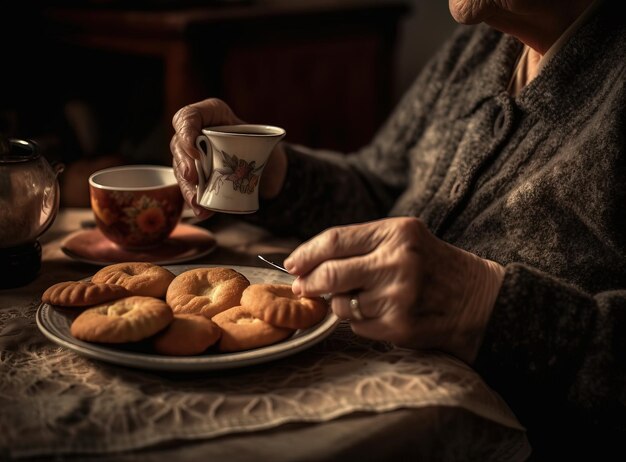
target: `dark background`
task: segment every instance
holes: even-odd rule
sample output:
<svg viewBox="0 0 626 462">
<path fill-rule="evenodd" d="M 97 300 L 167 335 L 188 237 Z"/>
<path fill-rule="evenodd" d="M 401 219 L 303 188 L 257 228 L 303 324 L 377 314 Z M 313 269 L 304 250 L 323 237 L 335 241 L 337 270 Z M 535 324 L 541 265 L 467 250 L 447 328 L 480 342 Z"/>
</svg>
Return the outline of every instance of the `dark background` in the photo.
<svg viewBox="0 0 626 462">
<path fill-rule="evenodd" d="M 67 166 L 61 177 L 63 206 L 88 206 L 87 176 L 99 168 L 128 163 L 172 164 L 168 144 L 172 133 L 171 118 L 176 109 L 212 95 L 223 99 L 247 122 L 274 124 L 286 128 L 288 141 L 349 152 L 367 144 L 422 66 L 455 25 L 448 13 L 447 3 L 422 0 L 184 0 L 75 0 L 44 2 L 27 1 L 1 7 L 0 48 L 0 133 L 10 137 L 36 140 L 49 160 L 58 160 Z"/>
</svg>

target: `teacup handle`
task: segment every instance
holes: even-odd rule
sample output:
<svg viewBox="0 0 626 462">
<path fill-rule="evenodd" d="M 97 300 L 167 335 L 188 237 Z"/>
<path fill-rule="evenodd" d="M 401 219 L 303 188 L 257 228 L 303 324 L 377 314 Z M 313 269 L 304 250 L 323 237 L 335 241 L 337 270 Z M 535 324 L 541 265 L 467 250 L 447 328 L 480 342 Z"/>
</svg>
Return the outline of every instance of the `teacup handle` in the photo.
<svg viewBox="0 0 626 462">
<path fill-rule="evenodd" d="M 195 159 L 195 166 L 198 174 L 197 197 L 197 203 L 201 205 L 201 199 L 204 193 L 207 183 L 207 181 L 210 176 L 212 169 L 212 147 L 207 135 L 202 134 L 197 136 L 195 144 L 197 148 L 202 154 L 200 159 Z"/>
</svg>

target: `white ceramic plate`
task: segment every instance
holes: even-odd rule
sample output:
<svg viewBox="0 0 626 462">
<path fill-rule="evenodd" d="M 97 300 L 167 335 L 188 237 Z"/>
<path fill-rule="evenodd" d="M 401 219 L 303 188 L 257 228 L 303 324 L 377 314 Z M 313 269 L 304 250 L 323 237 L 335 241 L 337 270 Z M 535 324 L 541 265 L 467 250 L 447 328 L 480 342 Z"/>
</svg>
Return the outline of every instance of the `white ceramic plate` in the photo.
<svg viewBox="0 0 626 462">
<path fill-rule="evenodd" d="M 274 345 L 236 353 L 209 353 L 200 355 L 180 357 L 159 355 L 150 352 L 148 347 L 141 342 L 116 346 L 85 342 L 74 338 L 70 332 L 71 321 L 83 310 L 54 307 L 48 304 L 42 304 L 36 314 L 36 321 L 39 328 L 44 335 L 54 342 L 77 353 L 90 358 L 128 367 L 153 370 L 174 371 L 200 371 L 236 368 L 263 363 L 285 357 L 307 349 L 326 338 L 335 330 L 340 320 L 330 311 L 320 323 L 308 329 L 296 331 L 291 337 Z M 227 265 L 243 274 L 253 283 L 291 283 L 293 279 L 290 275 L 271 269 L 252 267 Z M 165 267 L 176 274 L 194 268 L 221 265 L 174 265 Z"/>
</svg>

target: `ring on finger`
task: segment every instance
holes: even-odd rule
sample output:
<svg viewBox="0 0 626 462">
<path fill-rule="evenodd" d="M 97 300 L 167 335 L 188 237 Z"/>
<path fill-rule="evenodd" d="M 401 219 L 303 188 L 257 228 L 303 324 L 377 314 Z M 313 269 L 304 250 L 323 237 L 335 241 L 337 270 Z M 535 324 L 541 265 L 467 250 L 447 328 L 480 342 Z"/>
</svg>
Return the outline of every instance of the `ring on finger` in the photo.
<svg viewBox="0 0 626 462">
<path fill-rule="evenodd" d="M 349 300 L 349 306 L 351 314 L 351 319 L 357 321 L 361 321 L 365 319 L 365 318 L 361 310 L 360 304 L 357 293 L 352 293 Z"/>
</svg>

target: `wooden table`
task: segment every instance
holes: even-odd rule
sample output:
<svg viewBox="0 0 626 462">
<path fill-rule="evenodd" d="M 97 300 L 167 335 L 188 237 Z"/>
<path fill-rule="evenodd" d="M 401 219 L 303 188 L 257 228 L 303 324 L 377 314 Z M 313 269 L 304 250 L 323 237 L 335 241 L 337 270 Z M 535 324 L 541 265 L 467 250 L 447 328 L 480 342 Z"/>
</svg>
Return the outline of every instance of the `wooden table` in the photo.
<svg viewBox="0 0 626 462">
<path fill-rule="evenodd" d="M 64 209 L 43 239 L 43 262 L 40 276 L 24 287 L 0 291 L 0 460 L 75 461 L 155 462 L 164 460 L 189 461 L 205 460 L 252 461 L 441 460 L 524 461 L 530 449 L 525 432 L 507 406 L 466 364 L 440 353 L 405 350 L 355 336 L 345 321 L 324 341 L 288 357 L 237 369 L 182 374 L 129 368 L 87 358 L 48 340 L 38 329 L 34 319 L 43 290 L 54 283 L 91 276 L 99 267 L 72 260 L 60 250 L 63 239 L 93 217 L 89 209 Z M 259 265 L 256 253 L 288 253 L 298 241 L 276 238 L 262 229 L 225 216 L 206 224 L 217 238 L 218 249 L 192 264 Z"/>
</svg>

